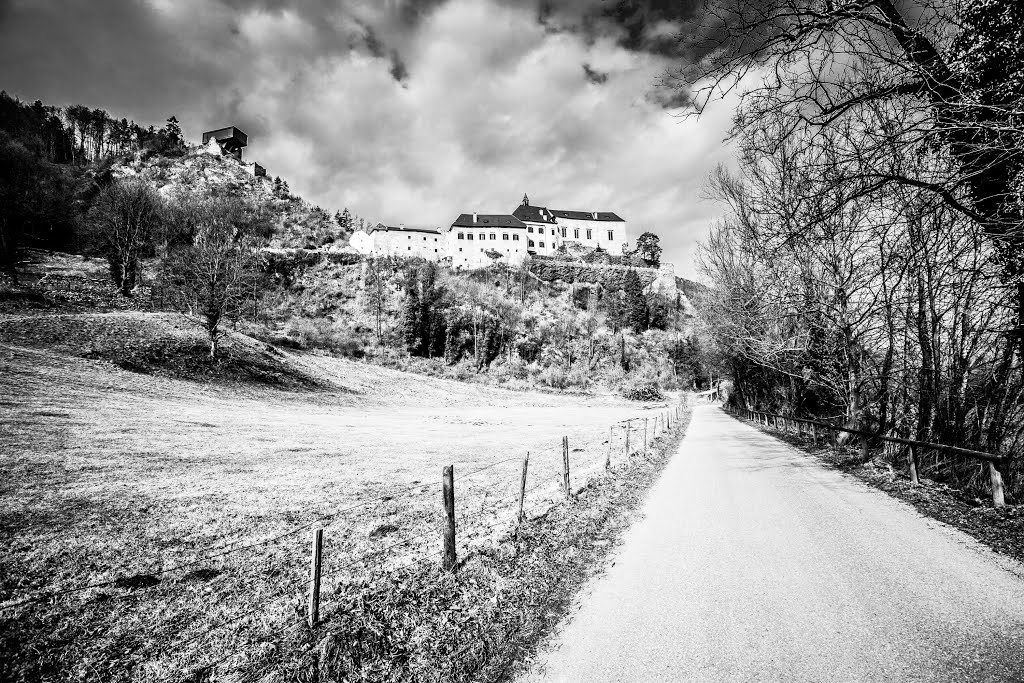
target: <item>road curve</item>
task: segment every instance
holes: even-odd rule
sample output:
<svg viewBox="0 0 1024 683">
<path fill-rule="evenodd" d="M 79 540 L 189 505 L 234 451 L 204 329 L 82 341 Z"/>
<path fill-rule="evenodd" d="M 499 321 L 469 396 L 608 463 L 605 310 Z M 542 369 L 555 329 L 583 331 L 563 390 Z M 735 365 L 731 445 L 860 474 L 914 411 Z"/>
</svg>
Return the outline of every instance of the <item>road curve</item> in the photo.
<svg viewBox="0 0 1024 683">
<path fill-rule="evenodd" d="M 991 552 L 961 532 L 921 516 L 911 507 L 834 470 L 829 469 L 714 407 L 698 406 L 686 437 L 642 508 L 644 516 L 627 534 L 612 567 L 587 588 L 578 610 L 524 681 L 1024 681 L 1024 566 Z"/>
</svg>

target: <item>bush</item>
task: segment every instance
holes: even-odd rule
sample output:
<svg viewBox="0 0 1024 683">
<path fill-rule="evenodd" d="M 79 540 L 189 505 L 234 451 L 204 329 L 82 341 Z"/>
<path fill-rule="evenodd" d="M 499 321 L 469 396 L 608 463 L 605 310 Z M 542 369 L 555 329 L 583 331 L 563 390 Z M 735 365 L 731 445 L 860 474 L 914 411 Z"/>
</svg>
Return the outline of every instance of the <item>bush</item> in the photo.
<svg viewBox="0 0 1024 683">
<path fill-rule="evenodd" d="M 352 358 L 362 358 L 366 352 L 358 341 L 347 336 L 329 320 L 323 319 L 296 318 L 290 322 L 287 337 L 291 341 L 285 345 L 303 349 L 321 349 L 330 351 L 334 354 Z"/>
<path fill-rule="evenodd" d="M 629 400 L 640 401 L 659 401 L 664 400 L 664 396 L 661 392 L 657 382 L 650 380 L 640 380 L 627 385 L 622 388 L 622 396 Z"/>
<path fill-rule="evenodd" d="M 565 389 L 569 384 L 569 376 L 564 370 L 558 367 L 546 367 L 540 373 L 539 380 L 542 385 L 557 389 Z"/>
</svg>

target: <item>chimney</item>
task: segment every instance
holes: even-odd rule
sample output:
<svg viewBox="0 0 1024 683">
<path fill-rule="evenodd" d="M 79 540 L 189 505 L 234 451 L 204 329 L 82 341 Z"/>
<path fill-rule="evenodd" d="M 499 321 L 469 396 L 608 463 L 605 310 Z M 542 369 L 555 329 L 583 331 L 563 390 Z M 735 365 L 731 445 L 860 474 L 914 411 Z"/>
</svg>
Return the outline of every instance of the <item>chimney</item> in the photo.
<svg viewBox="0 0 1024 683">
<path fill-rule="evenodd" d="M 399 229 L 402 230 L 406 229 L 405 228 L 405 224 L 404 223 L 400 223 L 399 225 Z"/>
<path fill-rule="evenodd" d="M 474 212 L 473 215 L 473 222 L 476 223 L 477 223 L 478 216 L 477 212 Z"/>
</svg>

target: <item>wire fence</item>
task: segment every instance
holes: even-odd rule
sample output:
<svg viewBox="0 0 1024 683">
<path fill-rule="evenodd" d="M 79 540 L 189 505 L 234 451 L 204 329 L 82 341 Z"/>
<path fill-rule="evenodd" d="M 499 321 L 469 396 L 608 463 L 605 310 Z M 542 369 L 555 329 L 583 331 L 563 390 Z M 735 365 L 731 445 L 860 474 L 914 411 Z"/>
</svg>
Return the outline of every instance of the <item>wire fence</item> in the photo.
<svg viewBox="0 0 1024 683">
<path fill-rule="evenodd" d="M 215 565 L 234 559 L 250 572 L 233 572 L 224 592 L 237 598 L 238 592 L 250 597 L 244 605 L 229 604 L 213 595 L 191 623 L 182 623 L 181 615 L 171 612 L 166 618 L 154 620 L 152 630 L 160 635 L 128 658 L 135 666 L 155 661 L 173 662 L 177 656 L 208 648 L 216 636 L 260 616 L 291 608 L 291 623 L 274 629 L 277 638 L 306 629 L 312 634 L 332 619 L 332 591 L 321 591 L 324 585 L 340 586 L 372 571 L 383 571 L 428 561 L 431 556 L 444 565 L 448 557 L 468 558 L 488 541 L 516 530 L 523 516 L 539 515 L 561 500 L 568 500 L 592 478 L 633 457 L 646 454 L 682 417 L 684 403 L 656 410 L 649 416 L 610 424 L 606 453 L 576 452 L 566 436 L 562 441 L 560 458 L 552 457 L 554 450 L 524 454 L 524 458 L 508 458 L 453 475 L 446 484 L 457 492 L 449 504 L 441 493 L 443 487 L 419 482 L 350 504 L 255 541 L 244 538 L 223 538 L 190 559 L 167 566 L 137 566 L 109 579 L 41 591 L 0 606 L 0 614 L 37 603 L 52 603 L 76 593 L 106 588 L 122 588 L 133 597 L 160 584 L 159 577 L 188 570 L 206 571 L 218 577 Z M 352 552 L 357 543 L 345 529 L 326 534 L 350 512 L 388 503 L 409 507 L 417 504 L 418 522 L 401 529 L 396 525 L 382 525 L 370 532 L 369 547 Z M 182 673 L 179 681 L 201 680 L 238 654 L 237 650 L 229 648 L 204 664 L 190 668 L 172 665 Z M 303 549 L 305 533 L 321 535 L 322 545 L 311 557 Z M 211 623 L 201 623 L 215 609 L 226 613 Z M 443 501 L 441 505 L 428 501 L 434 495 Z M 305 618 L 294 608 L 305 606 Z M 457 566 L 442 566 L 447 571 L 457 571 Z M 271 590 L 260 590 L 270 583 Z"/>
</svg>

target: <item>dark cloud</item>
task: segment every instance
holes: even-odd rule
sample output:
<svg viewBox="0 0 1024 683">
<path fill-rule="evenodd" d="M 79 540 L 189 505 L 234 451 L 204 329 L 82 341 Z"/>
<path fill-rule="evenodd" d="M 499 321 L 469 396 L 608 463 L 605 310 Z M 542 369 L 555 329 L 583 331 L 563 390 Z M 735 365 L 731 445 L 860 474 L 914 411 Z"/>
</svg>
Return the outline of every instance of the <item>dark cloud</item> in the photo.
<svg viewBox="0 0 1024 683">
<path fill-rule="evenodd" d="M 396 50 L 392 50 L 389 56 L 391 63 L 391 67 L 389 72 L 394 79 L 401 83 L 406 81 L 409 75 L 407 67 Z"/>
<path fill-rule="evenodd" d="M 660 87 L 652 90 L 648 94 L 648 99 L 664 109 L 688 109 L 693 108 L 694 104 L 693 96 L 689 89 L 683 88 Z"/>
<path fill-rule="evenodd" d="M 692 206 L 704 173 L 726 157 L 720 145 L 729 117 L 702 116 L 700 134 L 664 112 L 687 104 L 686 92 L 654 87 L 658 76 L 681 60 L 671 45 L 688 3 L 599 0 L 345 0 L 92 0 L 0 0 L 0 85 L 24 99 L 64 105 L 78 102 L 156 126 L 175 113 L 191 141 L 211 127 L 236 124 L 251 136 L 246 155 L 287 180 L 294 191 L 329 209 L 345 207 L 374 220 L 442 225 L 462 211 L 508 212 L 528 188 L 563 206 L 618 211 L 635 225 L 646 224 L 661 232 L 667 252 L 687 253 L 709 212 Z M 672 237 L 671 230 L 687 232 L 686 239 Z"/>
<path fill-rule="evenodd" d="M 585 63 L 582 66 L 585 77 L 589 82 L 596 84 L 604 84 L 608 79 L 608 73 L 595 70 L 589 64 Z"/>
</svg>

